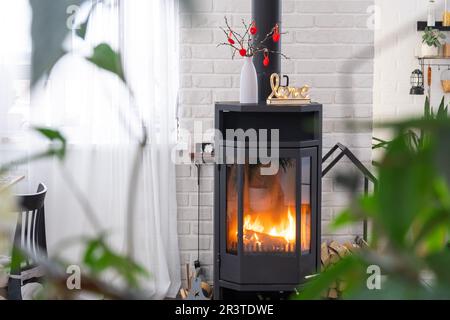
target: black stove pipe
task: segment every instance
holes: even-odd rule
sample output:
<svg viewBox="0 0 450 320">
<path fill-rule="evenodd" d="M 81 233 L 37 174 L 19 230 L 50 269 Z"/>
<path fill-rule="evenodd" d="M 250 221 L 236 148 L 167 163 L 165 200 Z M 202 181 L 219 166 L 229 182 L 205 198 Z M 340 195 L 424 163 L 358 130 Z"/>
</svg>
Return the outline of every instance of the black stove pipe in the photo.
<svg viewBox="0 0 450 320">
<path fill-rule="evenodd" d="M 255 21 L 258 31 L 258 37 L 255 41 L 261 40 L 269 33 L 276 24 L 278 24 L 280 32 L 282 32 L 281 19 L 282 7 L 281 0 L 252 0 L 252 20 Z M 258 77 L 258 99 L 260 104 L 266 104 L 266 101 L 271 92 L 270 77 L 272 73 L 281 73 L 281 55 L 269 53 L 270 62 L 268 68 L 263 66 L 264 53 L 258 53 L 254 58 L 254 62 Z M 281 52 L 281 39 L 277 42 L 275 42 L 270 39 L 264 44 L 269 50 Z"/>
</svg>

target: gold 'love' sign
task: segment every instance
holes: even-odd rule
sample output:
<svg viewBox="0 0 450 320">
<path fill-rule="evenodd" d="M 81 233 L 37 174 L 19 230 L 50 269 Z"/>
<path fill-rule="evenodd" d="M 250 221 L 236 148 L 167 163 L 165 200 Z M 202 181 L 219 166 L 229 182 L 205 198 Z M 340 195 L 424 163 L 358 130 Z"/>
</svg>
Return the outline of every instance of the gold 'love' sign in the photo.
<svg viewBox="0 0 450 320">
<path fill-rule="evenodd" d="M 309 96 L 309 91 L 310 87 L 307 85 L 300 87 L 280 86 L 280 77 L 277 73 L 273 73 L 270 78 L 270 82 L 272 90 L 272 92 L 267 100 L 267 104 L 272 105 L 289 105 L 308 104 L 312 102 Z"/>
</svg>

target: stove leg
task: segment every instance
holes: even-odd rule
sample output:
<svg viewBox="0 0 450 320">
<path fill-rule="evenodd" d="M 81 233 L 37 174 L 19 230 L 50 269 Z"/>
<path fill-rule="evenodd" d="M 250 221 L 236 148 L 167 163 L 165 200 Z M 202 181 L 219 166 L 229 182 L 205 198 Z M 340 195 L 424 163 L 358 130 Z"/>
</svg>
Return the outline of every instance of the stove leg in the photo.
<svg viewBox="0 0 450 320">
<path fill-rule="evenodd" d="M 223 300 L 223 288 L 221 287 L 217 284 L 215 284 L 214 287 L 214 294 L 213 299 L 216 300 Z"/>
</svg>

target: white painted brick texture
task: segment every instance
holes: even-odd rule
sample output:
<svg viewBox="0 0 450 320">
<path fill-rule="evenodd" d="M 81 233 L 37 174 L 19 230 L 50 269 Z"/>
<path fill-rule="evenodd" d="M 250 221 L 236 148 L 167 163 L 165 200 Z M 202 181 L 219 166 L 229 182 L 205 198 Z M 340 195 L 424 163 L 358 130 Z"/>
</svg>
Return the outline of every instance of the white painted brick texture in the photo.
<svg viewBox="0 0 450 320">
<path fill-rule="evenodd" d="M 308 83 L 313 87 L 312 99 L 324 104 L 324 154 L 336 143 L 341 142 L 348 146 L 368 165 L 371 161 L 371 125 L 364 129 L 349 127 L 349 122 L 372 123 L 374 32 L 366 27 L 366 22 L 370 15 L 367 11 L 374 1 L 340 1 L 336 0 L 322 1 L 293 1 L 283 0 L 283 30 L 289 33 L 282 38 L 282 49 L 291 59 L 282 62 L 283 72 L 290 75 L 292 83 L 299 85 Z M 240 26 L 241 19 L 250 19 L 251 0 L 193 0 L 198 6 L 194 13 L 181 12 L 181 49 L 182 91 L 180 98 L 183 118 L 181 122 L 182 127 L 192 130 L 194 120 L 201 120 L 206 128 L 213 126 L 214 102 L 239 99 L 239 77 L 242 59 L 231 60 L 231 54 L 228 48 L 222 47 L 217 48 L 217 43 L 224 41 L 223 34 L 217 27 L 224 25 L 223 19 L 226 14 L 232 26 Z M 178 166 L 177 171 L 177 195 L 179 210 L 179 238 L 182 264 L 196 259 L 197 203 L 196 166 Z M 323 196 L 322 223 L 324 239 L 350 239 L 362 232 L 360 225 L 331 233 L 328 229 L 329 222 L 348 204 L 348 194 L 334 183 L 332 174 L 323 181 Z M 203 168 L 201 184 L 201 261 L 211 281 L 212 263 L 213 170 L 211 166 Z M 348 167 L 348 163 L 341 166 L 340 171 Z"/>
</svg>

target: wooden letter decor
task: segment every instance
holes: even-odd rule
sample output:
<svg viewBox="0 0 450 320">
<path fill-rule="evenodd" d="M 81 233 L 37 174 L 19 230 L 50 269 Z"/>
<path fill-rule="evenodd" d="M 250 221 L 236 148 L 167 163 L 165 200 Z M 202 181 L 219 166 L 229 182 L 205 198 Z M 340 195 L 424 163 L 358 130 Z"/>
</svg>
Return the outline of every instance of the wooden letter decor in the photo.
<svg viewBox="0 0 450 320">
<path fill-rule="evenodd" d="M 302 87 L 291 87 L 288 85 L 284 86 L 280 86 L 280 77 L 277 73 L 273 73 L 270 78 L 270 82 L 272 90 L 272 92 L 267 100 L 267 105 L 291 105 L 308 104 L 312 102 L 309 96 L 309 90 L 310 88 L 307 84 Z"/>
</svg>

